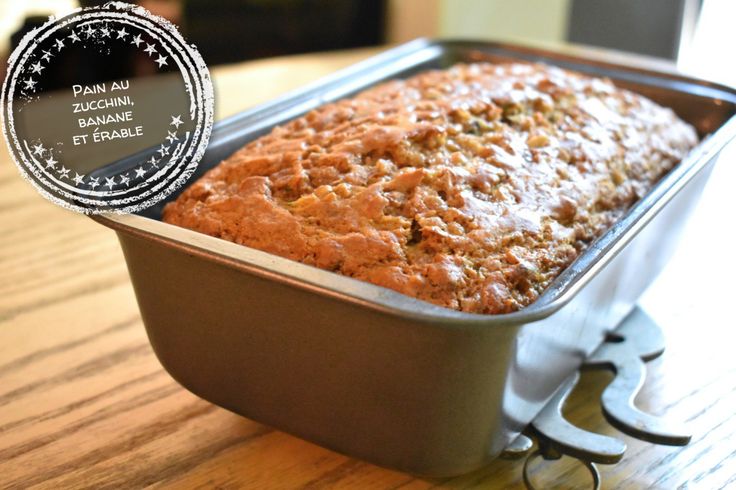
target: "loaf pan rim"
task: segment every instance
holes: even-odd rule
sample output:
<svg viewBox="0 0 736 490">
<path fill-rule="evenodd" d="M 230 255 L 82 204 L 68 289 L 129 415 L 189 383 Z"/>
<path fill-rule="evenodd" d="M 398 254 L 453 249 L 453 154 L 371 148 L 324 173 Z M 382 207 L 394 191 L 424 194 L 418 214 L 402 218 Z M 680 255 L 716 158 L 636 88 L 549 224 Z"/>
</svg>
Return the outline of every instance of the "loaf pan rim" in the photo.
<svg viewBox="0 0 736 490">
<path fill-rule="evenodd" d="M 543 319 L 553 314 L 569 302 L 658 212 L 681 189 L 736 135 L 736 116 L 731 116 L 716 132 L 699 143 L 677 167 L 664 176 L 650 192 L 631 207 L 620 221 L 585 249 L 571 266 L 565 269 L 535 302 L 517 311 L 503 314 L 482 314 L 461 312 L 416 299 L 379 286 L 294 261 L 265 252 L 142 216 L 110 213 L 91 216 L 94 220 L 119 232 L 136 235 L 227 266 L 240 269 L 247 273 L 265 277 L 392 315 L 453 327 L 468 327 L 502 325 L 514 326 Z M 730 103 L 736 106 L 736 89 L 674 72 L 659 72 L 642 67 L 642 57 L 632 57 L 632 67 L 598 60 L 610 52 L 614 56 L 630 56 L 598 48 L 588 58 L 569 54 L 570 50 L 588 49 L 574 46 L 564 46 L 554 51 L 509 43 L 479 42 L 464 39 L 442 40 L 419 39 L 383 52 L 295 90 L 216 123 L 213 133 L 225 132 L 231 127 L 254 115 L 266 116 L 276 113 L 281 105 L 337 83 L 387 61 L 400 61 L 401 57 L 450 46 L 463 47 L 484 46 L 526 51 L 549 57 L 565 57 L 577 62 L 589 64 L 602 63 L 620 70 L 638 72 L 704 86 L 732 95 Z"/>
</svg>

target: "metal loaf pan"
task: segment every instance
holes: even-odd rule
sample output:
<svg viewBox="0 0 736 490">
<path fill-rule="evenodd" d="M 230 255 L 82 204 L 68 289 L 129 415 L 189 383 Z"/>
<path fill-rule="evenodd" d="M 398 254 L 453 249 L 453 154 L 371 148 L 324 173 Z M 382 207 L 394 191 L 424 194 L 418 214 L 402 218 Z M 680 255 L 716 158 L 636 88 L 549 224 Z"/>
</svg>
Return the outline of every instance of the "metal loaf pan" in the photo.
<svg viewBox="0 0 736 490">
<path fill-rule="evenodd" d="M 516 313 L 492 316 L 461 313 L 418 301 L 392 291 L 160 222 L 160 206 L 140 215 L 109 215 L 95 218 L 118 232 L 149 339 L 161 363 L 178 382 L 199 396 L 232 411 L 345 454 L 385 466 L 428 476 L 450 476 L 477 469 L 498 455 L 538 413 L 562 383 L 629 312 L 669 258 L 689 210 L 694 206 L 720 150 L 736 133 L 736 92 L 730 88 L 646 68 L 635 60 L 612 54 L 578 56 L 581 50 L 552 52 L 498 43 L 418 40 L 388 51 L 305 88 L 218 124 L 201 165 L 201 173 L 246 143 L 278 125 L 325 102 L 342 98 L 376 83 L 463 61 L 513 59 L 539 61 L 613 79 L 616 83 L 669 106 L 698 129 L 704 141 L 617 224 L 587 249 L 534 304 Z"/>
</svg>

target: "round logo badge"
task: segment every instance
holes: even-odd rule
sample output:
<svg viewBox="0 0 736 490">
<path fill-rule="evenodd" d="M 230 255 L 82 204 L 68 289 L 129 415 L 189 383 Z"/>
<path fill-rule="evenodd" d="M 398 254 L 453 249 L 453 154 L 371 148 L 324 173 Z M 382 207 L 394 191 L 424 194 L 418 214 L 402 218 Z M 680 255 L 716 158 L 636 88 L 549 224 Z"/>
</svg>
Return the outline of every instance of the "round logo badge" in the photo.
<svg viewBox="0 0 736 490">
<path fill-rule="evenodd" d="M 182 186 L 194 173 L 209 141 L 213 120 L 213 89 L 207 68 L 196 49 L 187 44 L 174 25 L 138 6 L 112 1 L 102 7 L 82 9 L 60 18 L 52 18 L 41 27 L 26 35 L 11 55 L 2 93 L 3 130 L 12 156 L 22 175 L 32 183 L 44 197 L 66 208 L 87 214 L 110 212 L 133 213 L 155 204 Z"/>
</svg>

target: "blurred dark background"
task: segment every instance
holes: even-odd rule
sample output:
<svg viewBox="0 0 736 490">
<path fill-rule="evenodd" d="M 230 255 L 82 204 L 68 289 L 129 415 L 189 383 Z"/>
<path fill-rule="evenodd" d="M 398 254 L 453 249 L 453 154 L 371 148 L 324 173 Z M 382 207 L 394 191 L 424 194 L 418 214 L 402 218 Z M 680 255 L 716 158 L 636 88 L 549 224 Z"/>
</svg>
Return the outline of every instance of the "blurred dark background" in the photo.
<svg viewBox="0 0 736 490">
<path fill-rule="evenodd" d="M 205 60 L 210 64 L 219 64 L 263 57 L 368 46 L 381 44 L 384 40 L 385 1 L 381 0 L 281 0 L 189 0 L 184 4 L 182 26 L 188 41 L 197 45 Z"/>
<path fill-rule="evenodd" d="M 209 66 L 267 57 L 379 45 L 385 42 L 386 1 L 381 0 L 141 0 L 127 2 L 136 3 L 176 24 L 189 42 L 197 46 L 205 61 Z M 52 3 L 38 0 L 36 8 L 27 9 L 33 14 L 24 16 L 17 28 L 11 31 L 7 51 L 11 51 L 26 33 L 44 23 L 50 14 L 58 13 L 60 4 L 69 7 L 103 5 L 107 0 L 83 0 Z M 116 72 L 133 70 L 133 55 L 121 54 Z M 26 0 L 28 6 L 33 6 L 34 0 Z"/>
</svg>

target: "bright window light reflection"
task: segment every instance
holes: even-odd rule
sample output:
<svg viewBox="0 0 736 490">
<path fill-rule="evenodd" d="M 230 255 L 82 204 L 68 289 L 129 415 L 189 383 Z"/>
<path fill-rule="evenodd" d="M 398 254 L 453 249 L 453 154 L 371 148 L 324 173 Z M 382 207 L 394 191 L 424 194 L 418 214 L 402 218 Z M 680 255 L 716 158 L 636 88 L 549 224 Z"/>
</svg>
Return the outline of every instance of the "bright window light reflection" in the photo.
<svg viewBox="0 0 736 490">
<path fill-rule="evenodd" d="M 736 64 L 732 56 L 732 50 L 736 43 L 736 30 L 733 23 L 736 18 L 736 0 L 704 0 L 702 10 L 695 29 L 694 36 L 691 43 L 683 48 L 677 67 L 688 73 L 707 79 L 736 86 Z"/>
</svg>

